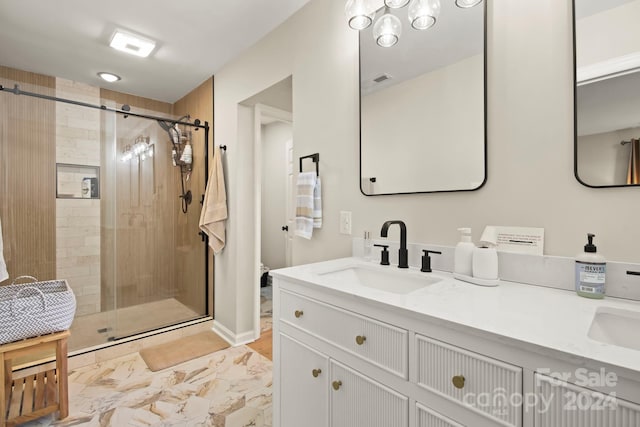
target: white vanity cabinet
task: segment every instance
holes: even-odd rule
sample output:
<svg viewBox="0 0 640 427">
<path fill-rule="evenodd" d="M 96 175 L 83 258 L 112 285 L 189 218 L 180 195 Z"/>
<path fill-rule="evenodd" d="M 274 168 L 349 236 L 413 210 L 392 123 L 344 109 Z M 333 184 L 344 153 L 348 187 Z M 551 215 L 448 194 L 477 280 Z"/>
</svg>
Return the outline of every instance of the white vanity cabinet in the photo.
<svg viewBox="0 0 640 427">
<path fill-rule="evenodd" d="M 408 331 L 303 295 L 276 287 L 274 301 L 274 386 L 275 390 L 274 407 L 274 424 L 281 427 L 320 426 L 343 427 L 409 427 L 409 398 L 358 370 L 359 366 L 350 366 L 340 360 L 340 354 L 345 354 L 370 365 L 384 374 L 405 381 L 408 375 Z"/>
<path fill-rule="evenodd" d="M 486 307 L 482 304 L 469 304 L 467 312 L 458 310 L 459 321 L 440 305 L 429 312 L 422 307 L 439 296 L 435 292 L 413 297 L 402 295 L 384 298 L 378 293 L 356 295 L 342 288 L 314 282 L 301 265 L 302 274 L 274 272 L 274 376 L 273 393 L 274 427 L 633 427 L 640 427 L 640 405 L 632 402 L 640 402 L 640 371 L 612 364 L 607 364 L 549 346 L 514 338 L 513 328 L 506 328 L 511 334 L 500 334 L 492 331 L 509 319 L 494 322 L 493 313 L 500 317 L 500 301 L 495 299 Z M 580 383 L 580 370 L 611 372 L 619 378 L 615 385 L 595 386 Z M 468 295 L 457 292 L 481 291 L 454 283 L 444 290 L 441 304 L 459 303 Z M 562 382 L 544 374 L 570 375 Z M 608 401 L 604 390 L 615 390 L 615 399 Z M 579 300 L 584 307 L 591 302 Z M 529 289 L 513 288 L 520 293 Z M 503 292 L 509 297 L 511 288 Z"/>
<path fill-rule="evenodd" d="M 536 393 L 538 398 L 535 414 L 535 427 L 636 427 L 640 426 L 640 405 L 635 404 L 618 398 L 614 393 L 608 394 L 598 392 L 545 375 L 536 373 L 535 378 Z"/>
<path fill-rule="evenodd" d="M 408 397 L 412 386 L 409 382 L 409 334 L 408 330 L 300 293 L 300 289 L 293 286 L 295 292 L 276 278 L 274 293 L 274 426 L 285 427 L 405 427 L 414 426 L 427 427 L 462 426 Z"/>
<path fill-rule="evenodd" d="M 280 371 L 280 402 L 285 404 L 279 407 L 279 425 L 283 427 L 303 426 L 308 427 L 393 427 L 408 427 L 408 398 L 354 370 L 314 350 L 283 333 L 279 333 L 279 346 L 281 354 L 280 363 L 285 369 Z"/>
</svg>

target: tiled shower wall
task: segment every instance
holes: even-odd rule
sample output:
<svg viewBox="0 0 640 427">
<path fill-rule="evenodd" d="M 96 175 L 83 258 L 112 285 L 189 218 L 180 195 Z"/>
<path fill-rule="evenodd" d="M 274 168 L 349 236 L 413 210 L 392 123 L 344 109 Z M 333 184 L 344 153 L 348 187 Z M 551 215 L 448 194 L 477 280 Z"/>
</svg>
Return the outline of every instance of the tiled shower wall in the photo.
<svg viewBox="0 0 640 427">
<path fill-rule="evenodd" d="M 81 315 L 99 312 L 101 308 L 100 277 L 100 199 L 58 198 L 56 202 L 56 231 L 57 267 L 56 276 L 61 279 L 67 279 L 77 299 L 77 315 Z M 100 156 L 100 110 L 57 102 L 56 107 L 56 162 L 61 163 L 88 166 L 100 166 L 101 161 Z M 80 101 L 96 105 L 100 105 L 100 92 L 99 88 L 63 79 L 56 78 L 56 96 Z M 76 174 L 58 175 L 58 188 L 59 192 L 80 197 L 80 192 L 82 176 Z"/>
</svg>

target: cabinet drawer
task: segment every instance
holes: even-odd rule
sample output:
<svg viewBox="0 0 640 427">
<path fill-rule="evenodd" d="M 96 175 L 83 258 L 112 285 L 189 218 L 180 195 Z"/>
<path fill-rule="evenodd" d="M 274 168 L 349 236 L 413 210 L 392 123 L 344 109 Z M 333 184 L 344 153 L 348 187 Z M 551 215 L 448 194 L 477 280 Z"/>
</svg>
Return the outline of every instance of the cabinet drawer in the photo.
<svg viewBox="0 0 640 427">
<path fill-rule="evenodd" d="M 522 369 L 496 360 L 416 334 L 417 368 L 417 382 L 419 386 L 459 403 L 506 426 L 520 426 L 522 421 L 521 412 L 521 405 L 512 405 L 512 401 L 518 402 L 522 392 Z"/>
<path fill-rule="evenodd" d="M 417 427 L 464 427 L 464 426 L 433 410 L 424 406 L 419 403 L 416 403 L 416 423 Z"/>
<path fill-rule="evenodd" d="M 635 427 L 640 426 L 640 406 L 636 404 L 616 398 L 615 393 L 609 395 L 598 392 L 540 374 L 536 372 L 535 377 L 536 394 L 535 423 L 536 427 L 552 427 L 561 425 L 565 427 Z"/>
<path fill-rule="evenodd" d="M 280 320 L 341 348 L 370 362 L 402 378 L 408 378 L 408 334 L 406 330 L 365 317 L 327 304 L 285 291 L 280 291 L 281 307 Z"/>
</svg>

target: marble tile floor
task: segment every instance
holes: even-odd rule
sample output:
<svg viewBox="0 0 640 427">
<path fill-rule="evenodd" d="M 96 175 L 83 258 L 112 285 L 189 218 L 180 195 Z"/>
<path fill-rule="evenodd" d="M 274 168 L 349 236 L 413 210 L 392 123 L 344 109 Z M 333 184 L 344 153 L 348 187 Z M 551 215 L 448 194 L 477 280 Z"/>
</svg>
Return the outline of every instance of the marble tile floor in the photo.
<svg viewBox="0 0 640 427">
<path fill-rule="evenodd" d="M 70 414 L 68 418 L 56 422 L 52 416 L 41 418 L 23 425 L 31 427 L 58 426 L 156 426 L 267 427 L 272 425 L 272 362 L 245 346 L 230 348 L 154 373 L 148 369 L 138 352 L 107 361 L 79 368 L 69 373 L 69 386 Z"/>
<path fill-rule="evenodd" d="M 261 317 L 261 332 L 263 332 L 272 329 L 272 314 L 273 310 L 272 299 L 272 286 L 271 285 L 260 288 L 261 294 L 261 305 L 260 303 L 261 311 L 260 315 Z"/>
</svg>

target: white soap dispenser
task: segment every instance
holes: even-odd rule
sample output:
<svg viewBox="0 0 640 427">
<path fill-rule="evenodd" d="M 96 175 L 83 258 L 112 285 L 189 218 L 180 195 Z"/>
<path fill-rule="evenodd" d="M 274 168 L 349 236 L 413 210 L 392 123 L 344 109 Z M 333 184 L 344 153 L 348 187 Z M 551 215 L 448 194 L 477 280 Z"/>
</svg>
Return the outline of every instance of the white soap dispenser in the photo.
<svg viewBox="0 0 640 427">
<path fill-rule="evenodd" d="M 496 248 L 497 244 L 497 229 L 492 226 L 486 226 L 479 243 L 479 247 L 475 248 L 473 254 L 472 268 L 473 272 L 473 278 L 478 279 L 474 283 L 486 286 L 496 286 L 498 283 L 498 257 Z"/>
<path fill-rule="evenodd" d="M 461 234 L 461 239 L 455 247 L 454 258 L 454 273 L 466 276 L 472 276 L 472 260 L 475 247 L 471 240 L 471 228 L 458 228 L 458 230 Z"/>
</svg>

